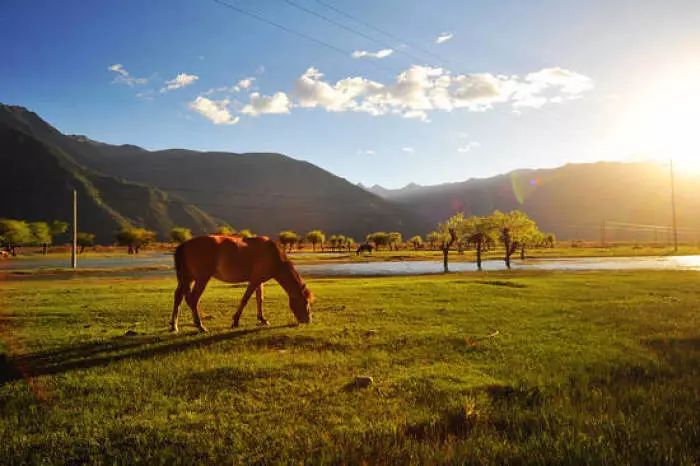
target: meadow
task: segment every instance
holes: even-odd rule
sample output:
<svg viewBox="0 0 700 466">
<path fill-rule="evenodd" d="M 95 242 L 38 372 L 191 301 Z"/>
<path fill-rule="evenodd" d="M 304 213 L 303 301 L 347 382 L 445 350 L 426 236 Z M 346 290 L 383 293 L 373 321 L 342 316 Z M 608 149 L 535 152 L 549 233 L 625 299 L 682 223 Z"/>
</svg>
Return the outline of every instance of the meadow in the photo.
<svg viewBox="0 0 700 466">
<path fill-rule="evenodd" d="M 422 464 L 427 463 L 696 464 L 700 456 L 700 272 L 560 272 L 471 273 L 434 276 L 308 280 L 317 297 L 312 325 L 296 327 L 279 286 L 267 286 L 266 311 L 271 327 L 256 327 L 254 303 L 249 305 L 237 330 L 228 329 L 233 310 L 244 289 L 240 286 L 212 282 L 202 300 L 208 334 L 195 333 L 189 310 L 182 308 L 180 335 L 166 331 L 175 278 L 83 277 L 79 279 L 31 278 L 0 281 L 0 457 L 6 463 L 228 463 Z M 366 389 L 354 386 L 356 376 L 371 376 L 374 382 Z"/>
</svg>

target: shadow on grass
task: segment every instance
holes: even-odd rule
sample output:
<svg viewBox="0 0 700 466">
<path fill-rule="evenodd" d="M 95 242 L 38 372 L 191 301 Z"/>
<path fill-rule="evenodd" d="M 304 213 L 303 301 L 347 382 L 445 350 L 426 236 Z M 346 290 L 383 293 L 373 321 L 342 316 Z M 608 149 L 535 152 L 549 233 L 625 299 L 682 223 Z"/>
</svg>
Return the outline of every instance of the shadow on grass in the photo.
<svg viewBox="0 0 700 466">
<path fill-rule="evenodd" d="M 137 360 L 197 348 L 207 347 L 223 341 L 228 341 L 268 329 L 285 328 L 289 326 L 277 326 L 273 327 L 259 327 L 201 336 L 197 335 L 127 337 L 117 337 L 107 342 L 96 342 L 76 345 L 49 351 L 9 357 L 5 355 L 0 355 L 0 385 L 27 377 L 59 374 L 75 370 L 104 366 L 118 361 L 130 359 Z"/>
</svg>

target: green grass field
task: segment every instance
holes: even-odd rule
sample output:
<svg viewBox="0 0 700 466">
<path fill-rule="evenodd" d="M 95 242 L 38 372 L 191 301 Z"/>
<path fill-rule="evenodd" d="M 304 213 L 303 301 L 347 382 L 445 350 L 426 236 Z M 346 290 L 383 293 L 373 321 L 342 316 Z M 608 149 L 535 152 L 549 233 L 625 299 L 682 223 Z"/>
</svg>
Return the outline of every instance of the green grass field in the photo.
<svg viewBox="0 0 700 466">
<path fill-rule="evenodd" d="M 700 272 L 587 273 L 474 273 L 424 277 L 333 279 L 310 280 L 309 286 L 318 296 L 312 325 L 288 326 L 293 317 L 278 286 L 267 288 L 267 311 L 272 327 L 256 327 L 254 304 L 250 304 L 237 331 L 227 328 L 242 287 L 212 282 L 201 304 L 210 333 L 195 334 L 189 311 L 182 308 L 180 335 L 167 333 L 174 278 L 85 277 L 78 280 L 40 279 L 13 280 L 0 283 L 0 374 L 0 458 L 2 463 L 218 463 L 222 464 L 317 463 L 423 464 L 427 463 L 696 464 L 700 459 Z M 375 382 L 368 388 L 353 387 L 357 375 L 371 375 Z"/>
</svg>

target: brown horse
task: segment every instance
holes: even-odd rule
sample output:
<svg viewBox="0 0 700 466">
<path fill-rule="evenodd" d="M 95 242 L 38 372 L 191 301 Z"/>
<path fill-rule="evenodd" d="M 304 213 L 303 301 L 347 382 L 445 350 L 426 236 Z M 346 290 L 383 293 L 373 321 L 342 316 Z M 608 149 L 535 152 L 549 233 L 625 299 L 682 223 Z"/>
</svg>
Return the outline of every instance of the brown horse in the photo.
<svg viewBox="0 0 700 466">
<path fill-rule="evenodd" d="M 261 325 L 269 324 L 263 314 L 263 283 L 273 278 L 279 283 L 289 296 L 289 305 L 299 323 L 311 323 L 310 304 L 313 300 L 313 296 L 285 254 L 275 242 L 266 237 L 244 238 L 220 235 L 212 235 L 193 238 L 179 245 L 175 252 L 175 265 L 178 283 L 174 299 L 174 306 L 170 325 L 171 331 L 178 332 L 178 312 L 183 296 L 192 311 L 194 322 L 200 331 L 205 331 L 198 308 L 199 299 L 212 276 L 227 283 L 249 282 L 247 288 L 233 317 L 232 327 L 238 327 L 242 311 L 255 291 L 258 312 L 257 316 Z"/>
</svg>

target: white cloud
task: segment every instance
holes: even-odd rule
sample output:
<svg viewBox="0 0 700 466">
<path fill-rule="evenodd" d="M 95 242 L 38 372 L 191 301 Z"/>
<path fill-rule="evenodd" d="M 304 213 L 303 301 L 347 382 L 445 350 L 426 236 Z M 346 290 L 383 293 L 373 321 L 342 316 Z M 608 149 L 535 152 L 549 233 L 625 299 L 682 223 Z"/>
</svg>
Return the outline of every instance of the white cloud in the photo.
<svg viewBox="0 0 700 466">
<path fill-rule="evenodd" d="M 361 149 L 357 151 L 358 156 L 359 155 L 374 155 L 376 154 L 375 150 L 371 149 Z"/>
<path fill-rule="evenodd" d="M 466 144 L 457 148 L 457 152 L 461 153 L 465 153 L 469 152 L 473 149 L 480 147 L 482 145 L 478 142 L 474 141 L 471 141 Z"/>
<path fill-rule="evenodd" d="M 403 147 L 401 150 L 406 153 L 415 153 L 415 149 L 412 147 Z"/>
<path fill-rule="evenodd" d="M 385 58 L 393 54 L 393 49 L 388 48 L 386 49 L 382 49 L 376 52 L 372 52 L 363 50 L 357 50 L 351 53 L 353 58 L 376 58 L 380 59 Z"/>
<path fill-rule="evenodd" d="M 254 92 L 250 94 L 250 101 L 239 113 L 255 116 L 274 113 L 288 113 L 294 108 L 320 108 L 329 112 L 363 112 L 374 116 L 393 115 L 430 122 L 429 117 L 432 112 L 449 112 L 461 109 L 473 112 L 487 111 L 498 105 L 509 105 L 517 112 L 526 107 L 538 108 L 547 104 L 560 103 L 579 98 L 594 86 L 592 80 L 584 75 L 558 67 L 544 69 L 521 76 L 487 73 L 455 74 L 444 68 L 414 65 L 397 75 L 394 80 L 384 83 L 371 80 L 361 76 L 347 77 L 334 82 L 326 80 L 323 74 L 316 68 L 309 68 L 295 81 L 292 93 L 279 91 L 269 96 Z M 216 92 L 239 92 L 242 86 L 251 89 L 253 78 L 246 78 L 234 86 L 210 89 L 204 95 Z"/>
<path fill-rule="evenodd" d="M 284 114 L 289 113 L 291 103 L 287 95 L 283 92 L 278 92 L 271 96 L 265 96 L 255 92 L 250 95 L 250 103 L 244 106 L 240 113 L 248 115 L 255 116 L 266 114 Z"/>
<path fill-rule="evenodd" d="M 249 78 L 245 78 L 238 81 L 237 86 L 241 89 L 247 89 L 251 87 L 256 78 L 254 77 L 247 77 Z"/>
<path fill-rule="evenodd" d="M 147 83 L 147 78 L 138 78 L 131 76 L 129 72 L 124 68 L 122 64 L 114 64 L 110 66 L 109 65 L 108 70 L 117 73 L 113 81 L 113 83 L 125 84 L 129 86 L 140 85 Z"/>
<path fill-rule="evenodd" d="M 173 79 L 166 81 L 164 87 L 159 92 L 163 93 L 185 87 L 194 83 L 199 78 L 198 76 L 185 73 L 180 73 Z"/>
<path fill-rule="evenodd" d="M 195 100 L 190 103 L 189 107 L 214 123 L 218 125 L 223 124 L 230 125 L 234 125 L 239 122 L 240 118 L 232 115 L 228 109 L 230 102 L 229 100 L 214 101 L 202 96 L 198 96 Z"/>
<path fill-rule="evenodd" d="M 453 38 L 453 34 L 448 32 L 443 32 L 436 37 L 435 42 L 437 44 L 441 44 L 450 40 Z"/>
</svg>

